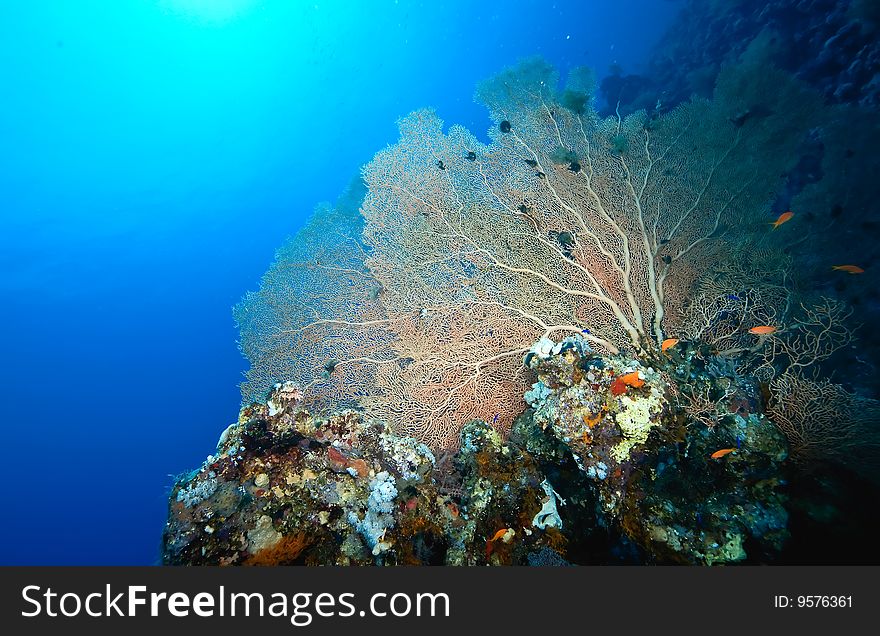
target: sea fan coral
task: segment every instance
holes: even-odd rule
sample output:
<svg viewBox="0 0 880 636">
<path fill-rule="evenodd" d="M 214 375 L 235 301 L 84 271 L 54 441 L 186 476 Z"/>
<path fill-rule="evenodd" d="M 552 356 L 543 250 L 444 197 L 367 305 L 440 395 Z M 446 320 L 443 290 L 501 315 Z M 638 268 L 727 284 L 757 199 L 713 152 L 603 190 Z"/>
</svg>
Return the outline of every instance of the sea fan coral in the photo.
<svg viewBox="0 0 880 636">
<path fill-rule="evenodd" d="M 541 338 L 579 333 L 597 350 L 613 354 L 625 349 L 650 358 L 670 332 L 675 334 L 695 283 L 724 247 L 720 240 L 730 229 L 756 224 L 793 161 L 801 135 L 822 117 L 820 98 L 783 73 L 749 58 L 721 73 L 713 100 L 694 99 L 648 122 L 645 112 L 601 118 L 585 102 L 572 109 L 571 93 L 590 94 L 589 75 L 577 70 L 560 96 L 556 72 L 541 60 L 529 60 L 484 82 L 476 93 L 496 121 L 510 122 L 509 130 L 494 129 L 488 146 L 457 125 L 444 134 L 441 120 L 430 110 L 418 110 L 399 121 L 400 142 L 379 153 L 363 170 L 367 190 L 358 216 L 341 209 L 324 208 L 298 237 L 282 250 L 259 291 L 248 296 L 237 309 L 243 348 L 253 362 L 245 392 L 249 398 L 281 379 L 298 380 L 310 405 L 356 404 L 436 449 L 454 445 L 464 423 L 481 418 L 505 432 L 524 407 L 522 397 L 530 382 L 521 365 L 522 356 Z M 761 116 L 739 121 L 734 115 L 759 108 Z"/>
</svg>

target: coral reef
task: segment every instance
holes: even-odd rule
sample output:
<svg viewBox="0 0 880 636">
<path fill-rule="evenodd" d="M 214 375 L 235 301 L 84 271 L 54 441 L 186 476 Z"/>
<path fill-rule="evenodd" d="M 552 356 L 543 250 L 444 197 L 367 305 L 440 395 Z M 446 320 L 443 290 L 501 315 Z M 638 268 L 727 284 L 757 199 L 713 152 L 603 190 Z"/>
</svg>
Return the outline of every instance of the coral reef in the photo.
<svg viewBox="0 0 880 636">
<path fill-rule="evenodd" d="M 611 113 L 617 108 L 626 113 L 641 109 L 650 110 L 658 100 L 667 108 L 688 100 L 695 94 L 705 96 L 711 95 L 716 76 L 723 66 L 732 62 L 763 32 L 769 34 L 767 45 L 773 47 L 775 64 L 815 87 L 829 102 L 854 104 L 874 108 L 880 106 L 880 45 L 877 38 L 880 27 L 875 0 L 736 0 L 721 2 L 690 0 L 651 54 L 647 72 L 642 75 L 624 74 L 620 68 L 603 80 L 601 85 L 607 101 L 606 110 Z"/>
<path fill-rule="evenodd" d="M 328 417 L 313 417 L 302 405 L 302 393 L 292 381 L 276 385 L 265 401 L 243 408 L 238 421 L 222 433 L 217 450 L 199 469 L 181 478 L 172 490 L 163 542 L 163 562 L 170 564 L 274 565 L 289 564 L 410 564 L 482 565 L 571 564 L 612 562 L 613 545 L 639 562 L 712 564 L 773 559 L 787 536 L 780 466 L 787 453 L 783 435 L 760 413 L 760 395 L 755 386 L 703 364 L 699 380 L 681 360 L 658 361 L 656 370 L 620 355 L 599 355 L 579 334 L 555 343 L 542 338 L 524 358 L 539 379 L 525 397 L 532 407 L 516 422 L 507 441 L 488 423 L 476 419 L 463 427 L 451 466 L 440 468 L 428 448 L 411 438 L 394 435 L 384 424 L 350 410 Z M 683 381 L 706 385 L 725 396 L 712 427 L 693 419 L 677 396 Z M 443 471 L 455 471 L 456 495 L 442 491 Z"/>
<path fill-rule="evenodd" d="M 781 176 L 793 168 L 803 136 L 825 115 L 819 95 L 770 66 L 756 53 L 720 74 L 712 100 L 694 100 L 649 120 L 647 113 L 601 118 L 589 99 L 572 98 L 594 94 L 590 73 L 576 68 L 560 93 L 558 73 L 541 59 L 528 60 L 481 83 L 476 93 L 495 121 L 509 124 L 493 130 L 488 146 L 457 125 L 444 134 L 442 123 L 431 110 L 418 110 L 399 121 L 400 141 L 377 154 L 362 170 L 367 190 L 358 217 L 345 206 L 322 209 L 302 233 L 281 251 L 258 292 L 249 295 L 237 309 L 244 350 L 252 363 L 245 397 L 278 378 L 299 381 L 309 407 L 334 409 L 358 405 L 376 419 L 394 421 L 399 432 L 422 441 L 438 452 L 456 445 L 463 425 L 479 418 L 506 434 L 525 406 L 522 397 L 530 383 L 519 362 L 535 341 L 577 333 L 605 355 L 630 350 L 642 356 L 655 352 L 676 327 L 694 283 L 728 248 L 721 239 L 729 228 L 751 227 L 763 218 L 766 202 L 782 185 Z M 340 225 L 338 249 L 330 251 L 318 241 L 332 223 Z"/>
<path fill-rule="evenodd" d="M 293 564 L 495 564 L 525 562 L 531 551 L 559 549 L 566 542 L 559 532 L 562 523 L 555 506 L 562 503 L 531 457 L 503 443 L 497 432 L 484 423 L 474 422 L 462 432 L 462 450 L 456 459 L 467 494 L 459 498 L 440 495 L 431 474 L 435 460 L 427 448 L 412 439 L 394 436 L 380 423 L 368 420 L 349 410 L 325 419 L 313 417 L 301 407 L 299 388 L 289 382 L 275 386 L 264 403 L 243 408 L 238 422 L 223 432 L 215 455 L 209 456 L 200 469 L 181 478 L 173 489 L 163 543 L 163 561 L 168 564 L 274 565 Z"/>
<path fill-rule="evenodd" d="M 877 110 L 880 106 L 880 24 L 876 0 L 739 0 L 724 2 L 690 1 L 652 52 L 647 71 L 642 75 L 626 75 L 619 69 L 600 83 L 605 101 L 599 112 L 627 114 L 643 108 L 652 118 L 695 96 L 710 97 L 720 72 L 755 51 L 815 89 L 831 107 L 825 120 L 811 132 L 798 152 L 800 160 L 769 207 L 768 215 L 794 210 L 798 230 L 774 234 L 768 245 L 775 253 L 793 256 L 801 287 L 845 301 L 853 308 L 852 324 L 876 324 L 880 316 L 880 294 L 874 267 L 880 260 L 880 224 L 875 220 L 880 183 L 869 176 L 880 139 Z M 837 366 L 846 369 L 847 388 L 877 399 L 880 394 L 880 334 L 870 328 L 860 333 L 862 344 Z M 828 275 L 832 264 L 856 261 L 867 273 L 855 279 Z"/>
<path fill-rule="evenodd" d="M 429 449 L 411 439 L 401 439 L 388 432 L 384 424 L 364 419 L 358 412 L 345 411 L 327 418 L 313 417 L 301 407 L 302 393 L 294 383 L 276 384 L 265 402 L 243 408 L 238 421 L 222 433 L 215 455 L 209 456 L 200 469 L 182 478 L 173 490 L 163 546 L 163 559 L 166 563 L 261 564 L 349 564 L 421 562 L 416 551 L 391 550 L 404 536 L 407 546 L 441 539 L 447 532 L 441 528 L 455 520 L 430 483 L 434 459 Z"/>
<path fill-rule="evenodd" d="M 840 82 L 872 71 L 874 44 L 866 42 L 845 74 L 836 65 L 843 42 L 859 42 L 866 25 L 834 28 L 817 60 L 827 70 L 799 81 L 770 62 L 780 59 L 780 41 L 768 31 L 753 34 L 733 50 L 720 48 L 660 100 L 641 78 L 617 76 L 602 83 L 607 97 L 617 90 L 617 102 L 604 114 L 595 106 L 592 74 L 575 68 L 561 91 L 557 73 L 540 59 L 527 60 L 482 83 L 476 92 L 495 122 L 487 145 L 459 126 L 445 130 L 433 110 L 419 110 L 399 120 L 400 139 L 363 167 L 363 180 L 334 206 L 321 206 L 307 227 L 280 250 L 260 286 L 236 307 L 242 350 L 252 363 L 242 390 L 247 403 L 271 388 L 267 398 L 247 405 L 200 469 L 180 479 L 172 491 L 163 554 L 166 563 L 276 564 L 408 564 L 495 565 L 617 563 L 774 563 L 788 538 L 787 460 L 876 464 L 878 403 L 824 377 L 832 364 L 854 360 L 851 308 L 809 290 L 807 272 L 833 271 L 816 251 L 817 232 L 791 236 L 806 223 L 872 209 L 874 197 L 853 190 L 853 176 L 865 175 L 871 118 L 830 102 L 855 99 Z M 744 16 L 735 30 L 804 7 L 780 0 L 760 12 L 750 0 L 706 11 Z M 850 120 L 869 130 L 852 144 L 842 139 Z M 685 85 L 699 94 L 688 101 L 677 94 Z M 866 270 L 850 264 L 833 270 L 861 274 Z M 824 90 L 821 78 L 835 77 L 835 91 Z"/>
<path fill-rule="evenodd" d="M 722 362 L 688 348 L 656 363 L 658 368 L 644 367 L 634 360 L 598 355 L 577 335 L 556 344 L 548 356 L 533 352 L 526 357 L 540 379 L 532 390 L 533 424 L 549 431 L 568 448 L 580 468 L 592 481 L 603 513 L 609 520 L 619 523 L 625 535 L 643 550 L 647 559 L 669 562 L 712 564 L 746 559 L 745 543 L 759 545 L 762 553 L 771 554 L 781 549 L 787 535 L 781 464 L 788 454 L 785 438 L 761 413 L 760 392 L 755 384 L 726 371 Z M 696 419 L 689 409 L 692 403 L 680 394 L 701 385 L 718 400 L 711 426 Z"/>
</svg>

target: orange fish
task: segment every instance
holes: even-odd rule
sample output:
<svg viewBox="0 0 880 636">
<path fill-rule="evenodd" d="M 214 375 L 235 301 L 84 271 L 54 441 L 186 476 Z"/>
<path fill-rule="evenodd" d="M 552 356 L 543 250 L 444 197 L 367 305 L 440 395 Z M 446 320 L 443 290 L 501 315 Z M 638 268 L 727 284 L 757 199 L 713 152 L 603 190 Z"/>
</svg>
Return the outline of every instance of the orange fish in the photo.
<svg viewBox="0 0 880 636">
<path fill-rule="evenodd" d="M 718 459 L 723 457 L 730 453 L 734 452 L 737 449 L 733 448 L 727 448 L 725 449 L 721 449 L 711 454 L 711 459 Z"/>
<path fill-rule="evenodd" d="M 495 533 L 495 534 L 490 541 L 491 542 L 497 541 L 497 540 L 501 538 L 508 532 L 508 528 L 503 528 L 499 530 Z"/>
<path fill-rule="evenodd" d="M 635 387 L 641 387 L 646 383 L 639 376 L 639 371 L 635 371 L 628 373 L 621 376 L 619 378 L 622 382 L 628 386 Z"/>
<path fill-rule="evenodd" d="M 773 333 L 777 331 L 777 328 L 773 326 L 757 326 L 749 329 L 749 333 L 757 335 L 768 335 Z"/>
<path fill-rule="evenodd" d="M 771 223 L 774 230 L 791 219 L 795 214 L 791 211 L 786 211 L 779 216 L 775 221 Z"/>
<path fill-rule="evenodd" d="M 641 387 L 646 383 L 639 376 L 637 370 L 617 377 L 611 385 L 610 389 L 613 395 L 619 395 L 625 392 L 627 386 L 637 388 Z"/>
<path fill-rule="evenodd" d="M 855 265 L 837 265 L 832 267 L 833 270 L 845 271 L 851 274 L 859 274 L 864 273 L 865 270 Z"/>
<path fill-rule="evenodd" d="M 661 351 L 666 352 L 670 348 L 675 346 L 680 340 L 676 338 L 666 338 L 661 344 Z"/>
</svg>

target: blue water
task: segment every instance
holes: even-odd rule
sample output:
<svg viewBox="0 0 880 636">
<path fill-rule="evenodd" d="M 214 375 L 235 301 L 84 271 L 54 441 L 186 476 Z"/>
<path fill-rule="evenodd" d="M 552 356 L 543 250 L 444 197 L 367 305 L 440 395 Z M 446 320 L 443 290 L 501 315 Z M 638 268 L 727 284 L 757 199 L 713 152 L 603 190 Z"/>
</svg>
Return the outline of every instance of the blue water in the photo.
<svg viewBox="0 0 880 636">
<path fill-rule="evenodd" d="M 396 138 L 395 118 L 424 105 L 434 106 L 444 120 L 484 132 L 490 125 L 485 110 L 471 101 L 476 82 L 523 57 L 540 53 L 561 70 L 587 63 L 603 75 L 614 62 L 630 73 L 643 69 L 650 48 L 674 16 L 679 3 L 658 0 L 474 2 L 231 0 L 37 0 L 0 4 L 0 245 L 2 446 L 6 492 L 0 526 L 0 564 L 155 564 L 173 474 L 199 464 L 238 412 L 240 375 L 246 364 L 237 350 L 231 307 L 247 289 L 253 289 L 284 237 L 298 229 L 319 201 L 336 199 L 363 162 Z"/>
</svg>

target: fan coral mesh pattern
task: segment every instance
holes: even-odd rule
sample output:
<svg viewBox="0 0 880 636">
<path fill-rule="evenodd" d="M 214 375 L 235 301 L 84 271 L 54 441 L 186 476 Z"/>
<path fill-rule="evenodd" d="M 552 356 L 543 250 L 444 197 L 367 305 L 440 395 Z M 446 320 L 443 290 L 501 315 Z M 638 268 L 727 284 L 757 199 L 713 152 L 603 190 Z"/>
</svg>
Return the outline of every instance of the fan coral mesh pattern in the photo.
<svg viewBox="0 0 880 636">
<path fill-rule="evenodd" d="M 531 381 L 522 365 L 522 357 L 539 338 L 580 333 L 596 350 L 614 354 L 626 347 L 640 354 L 657 350 L 665 335 L 675 332 L 696 279 L 720 256 L 725 235 L 761 222 L 785 172 L 791 167 L 801 135 L 821 114 L 820 100 L 786 75 L 746 58 L 744 63 L 721 72 L 713 100 L 695 99 L 669 112 L 600 118 L 592 108 L 590 75 L 576 70 L 560 95 L 556 71 L 540 60 L 529 60 L 483 83 L 476 93 L 498 123 L 487 146 L 457 125 L 444 134 L 442 122 L 431 110 L 419 110 L 400 120 L 400 141 L 377 155 L 364 169 L 363 232 L 358 234 L 359 218 L 326 209 L 281 252 L 259 291 L 247 296 L 236 312 L 242 328 L 242 347 L 252 364 L 244 394 L 252 396 L 285 378 L 301 382 L 308 401 L 329 405 L 352 401 L 436 449 L 454 445 L 464 423 L 481 418 L 505 432 L 524 407 L 522 396 Z"/>
<path fill-rule="evenodd" d="M 363 185 L 358 183 L 351 186 L 335 206 L 319 206 L 309 224 L 277 251 L 275 262 L 263 277 L 258 291 L 248 293 L 235 308 L 234 315 L 241 333 L 240 348 L 251 364 L 241 389 L 245 402 L 261 402 L 271 387 L 278 381 L 294 381 L 304 387 L 313 408 L 350 406 L 373 391 L 376 365 L 395 357 L 390 347 L 392 334 L 383 329 L 385 312 L 378 299 L 381 288 L 365 266 L 365 248 L 361 239 L 363 221 L 357 210 L 363 195 Z"/>
</svg>

